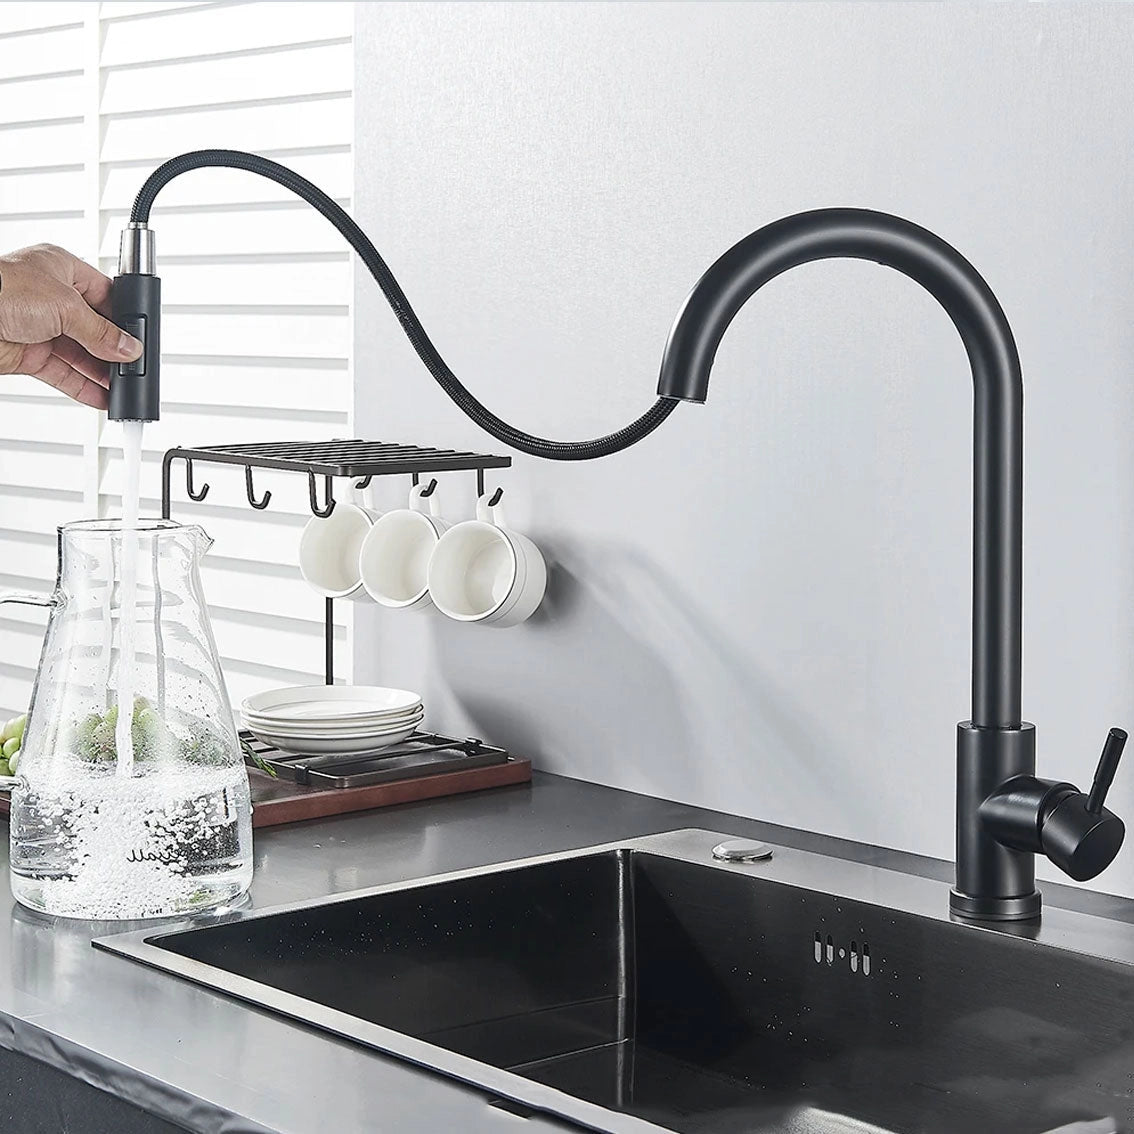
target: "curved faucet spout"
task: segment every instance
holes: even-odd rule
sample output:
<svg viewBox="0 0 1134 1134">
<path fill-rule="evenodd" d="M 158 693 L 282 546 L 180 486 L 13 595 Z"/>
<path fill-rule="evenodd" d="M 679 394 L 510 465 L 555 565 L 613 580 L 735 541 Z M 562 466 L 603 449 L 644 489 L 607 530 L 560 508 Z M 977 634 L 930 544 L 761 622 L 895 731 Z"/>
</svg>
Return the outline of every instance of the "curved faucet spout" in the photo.
<svg viewBox="0 0 1134 1134">
<path fill-rule="evenodd" d="M 958 329 L 968 354 L 974 387 L 974 550 L 972 724 L 979 728 L 1019 729 L 1021 722 L 1022 534 L 1022 437 L 1023 395 L 1018 355 L 1012 332 L 999 302 L 975 268 L 951 246 L 926 229 L 898 217 L 865 209 L 832 208 L 798 214 L 768 225 L 738 242 L 712 265 L 689 294 L 671 330 L 662 363 L 658 391 L 662 396 L 700 402 L 706 399 L 710 372 L 722 335 L 745 302 L 767 282 L 791 268 L 817 260 L 846 257 L 880 262 L 917 281 L 938 300 Z"/>
</svg>

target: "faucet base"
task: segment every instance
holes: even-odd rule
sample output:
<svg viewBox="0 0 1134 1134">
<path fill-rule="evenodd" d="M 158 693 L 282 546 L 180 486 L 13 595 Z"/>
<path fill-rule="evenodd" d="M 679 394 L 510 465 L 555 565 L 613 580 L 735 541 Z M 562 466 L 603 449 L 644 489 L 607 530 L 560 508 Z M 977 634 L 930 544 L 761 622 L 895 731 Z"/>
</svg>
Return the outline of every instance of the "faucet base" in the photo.
<svg viewBox="0 0 1134 1134">
<path fill-rule="evenodd" d="M 1035 775 L 1035 728 L 1025 721 L 1016 727 L 979 727 L 966 720 L 957 726 L 957 806 L 955 887 L 951 899 L 951 911 L 959 917 L 971 920 L 1018 921 L 1039 917 L 1040 897 L 1035 888 L 1034 852 L 1002 845 L 980 814 L 983 802 L 1012 777 Z"/>
<path fill-rule="evenodd" d="M 1023 896 L 1007 898 L 995 897 L 980 897 L 964 894 L 954 889 L 950 892 L 950 912 L 955 918 L 974 921 L 1024 921 L 1038 919 L 1041 913 L 1042 899 L 1038 890 Z"/>
</svg>

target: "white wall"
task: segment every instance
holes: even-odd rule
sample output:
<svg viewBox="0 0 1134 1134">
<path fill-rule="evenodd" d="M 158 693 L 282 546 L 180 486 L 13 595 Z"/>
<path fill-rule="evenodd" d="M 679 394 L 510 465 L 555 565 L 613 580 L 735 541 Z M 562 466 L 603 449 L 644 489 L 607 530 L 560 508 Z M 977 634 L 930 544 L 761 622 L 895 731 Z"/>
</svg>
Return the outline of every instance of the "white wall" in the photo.
<svg viewBox="0 0 1134 1134">
<path fill-rule="evenodd" d="M 1130 145 L 1134 8 L 1126 5 L 617 4 L 359 5 L 357 32 L 357 207 L 450 363 L 485 402 L 514 424 L 558 438 L 588 437 L 622 425 L 650 403 L 665 334 L 684 295 L 706 265 L 740 236 L 783 214 L 832 203 L 896 211 L 937 231 L 972 259 L 1000 297 L 1018 336 L 1027 392 L 1025 714 L 1038 723 L 1041 771 L 1086 781 L 1110 723 L 1134 724 L 1134 151 Z M 827 263 L 801 269 L 767 287 L 737 319 L 720 350 L 708 405 L 682 408 L 646 444 L 597 464 L 557 465 L 518 456 L 504 483 L 512 518 L 542 545 L 556 566 L 545 612 L 517 631 L 478 630 L 423 617 L 365 611 L 356 651 L 357 674 L 423 689 L 436 727 L 475 732 L 532 754 L 542 768 L 893 847 L 952 857 L 954 722 L 969 715 L 971 389 L 964 353 L 948 318 L 909 280 L 864 263 Z M 356 426 L 362 435 L 499 450 L 434 387 L 366 278 L 358 277 Z M 1134 848 L 1128 848 L 1098 887 L 1134 895 Z M 471 476 L 443 484 L 449 515 L 470 512 Z M 1134 818 L 1134 768 L 1125 769 L 1113 794 L 1115 809 Z M 383 487 L 392 506 L 405 488 Z"/>
</svg>

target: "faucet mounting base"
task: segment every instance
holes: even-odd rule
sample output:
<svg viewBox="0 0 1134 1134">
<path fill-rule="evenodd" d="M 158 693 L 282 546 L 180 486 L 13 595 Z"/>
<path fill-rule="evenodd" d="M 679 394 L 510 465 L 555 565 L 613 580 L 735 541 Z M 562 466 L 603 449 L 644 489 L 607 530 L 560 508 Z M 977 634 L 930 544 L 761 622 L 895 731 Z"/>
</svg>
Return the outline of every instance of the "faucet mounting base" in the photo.
<svg viewBox="0 0 1134 1134">
<path fill-rule="evenodd" d="M 1041 912 L 1041 896 L 1038 890 L 1024 896 L 1008 898 L 998 897 L 978 897 L 961 893 L 954 888 L 950 894 L 950 912 L 954 918 L 969 921 L 1024 921 L 1038 919 Z"/>
</svg>

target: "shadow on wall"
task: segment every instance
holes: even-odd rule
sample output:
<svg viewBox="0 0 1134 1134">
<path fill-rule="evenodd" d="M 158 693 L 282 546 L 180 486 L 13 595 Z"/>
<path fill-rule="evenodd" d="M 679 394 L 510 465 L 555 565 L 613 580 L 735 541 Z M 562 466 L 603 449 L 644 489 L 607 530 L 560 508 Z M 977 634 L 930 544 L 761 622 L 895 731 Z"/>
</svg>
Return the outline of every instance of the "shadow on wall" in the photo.
<svg viewBox="0 0 1134 1134">
<path fill-rule="evenodd" d="M 549 563 L 549 585 L 544 604 L 528 623 L 507 633 L 431 619 L 435 673 L 444 674 L 448 693 L 475 733 L 535 759 L 538 766 L 582 778 L 609 780 L 611 766 L 619 766 L 618 781 L 628 789 L 734 810 L 737 798 L 782 800 L 796 794 L 828 796 L 840 773 L 832 764 L 830 736 L 739 648 L 728 632 L 708 619 L 690 591 L 660 565 L 623 545 L 588 545 L 585 562 L 575 549 L 541 536 L 539 541 Z M 710 776 L 690 763 L 692 753 L 707 742 L 726 752 Z M 695 681 L 678 682 L 672 658 L 680 658 L 682 672 L 697 674 Z M 833 800 L 845 823 L 847 800 Z"/>
</svg>

